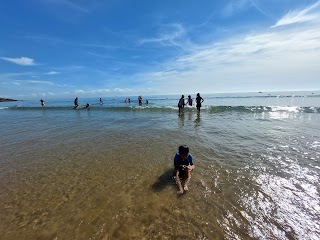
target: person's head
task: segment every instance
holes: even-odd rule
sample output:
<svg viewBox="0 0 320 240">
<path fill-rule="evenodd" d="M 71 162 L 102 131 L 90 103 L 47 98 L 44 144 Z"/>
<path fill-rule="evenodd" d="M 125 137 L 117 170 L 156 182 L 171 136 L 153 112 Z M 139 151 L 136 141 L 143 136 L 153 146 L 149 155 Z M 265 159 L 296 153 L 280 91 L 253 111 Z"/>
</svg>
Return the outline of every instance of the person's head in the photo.
<svg viewBox="0 0 320 240">
<path fill-rule="evenodd" d="M 189 151 L 189 147 L 186 145 L 183 145 L 179 146 L 179 147 L 178 151 L 182 159 L 186 159 L 188 157 Z"/>
<path fill-rule="evenodd" d="M 190 94 L 189 96 L 188 94 L 188 98 L 191 98 Z"/>
<path fill-rule="evenodd" d="M 183 98 L 184 98 L 184 95 L 180 96 Z"/>
<path fill-rule="evenodd" d="M 200 97 L 200 95 L 201 94 L 197 93 L 197 96 Z"/>
</svg>

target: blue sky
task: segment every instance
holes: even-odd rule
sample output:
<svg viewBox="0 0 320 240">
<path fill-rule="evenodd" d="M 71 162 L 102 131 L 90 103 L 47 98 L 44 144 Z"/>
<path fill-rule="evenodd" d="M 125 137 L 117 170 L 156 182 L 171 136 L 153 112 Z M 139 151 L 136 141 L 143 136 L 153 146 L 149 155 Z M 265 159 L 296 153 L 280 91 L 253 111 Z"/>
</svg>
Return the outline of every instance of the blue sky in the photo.
<svg viewBox="0 0 320 240">
<path fill-rule="evenodd" d="M 32 0 L 24 1 L 12 0 L 0 2 L 0 97 L 9 97 L 23 99 L 72 97 L 76 96 L 95 97 L 170 94 L 216 93 L 260 91 L 310 90 L 320 90 L 320 1 L 308 0 L 160 0 Z"/>
</svg>

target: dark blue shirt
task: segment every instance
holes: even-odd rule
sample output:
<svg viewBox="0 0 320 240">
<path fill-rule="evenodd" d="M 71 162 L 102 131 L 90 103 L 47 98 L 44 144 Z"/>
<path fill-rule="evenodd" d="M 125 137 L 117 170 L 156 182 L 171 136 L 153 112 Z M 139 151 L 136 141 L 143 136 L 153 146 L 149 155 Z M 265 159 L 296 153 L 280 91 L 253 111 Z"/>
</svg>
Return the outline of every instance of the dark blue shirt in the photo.
<svg viewBox="0 0 320 240">
<path fill-rule="evenodd" d="M 176 169 L 179 169 L 181 165 L 193 165 L 193 159 L 191 154 L 189 153 L 187 158 L 185 160 L 181 159 L 180 154 L 177 152 L 174 158 L 174 165 Z"/>
</svg>

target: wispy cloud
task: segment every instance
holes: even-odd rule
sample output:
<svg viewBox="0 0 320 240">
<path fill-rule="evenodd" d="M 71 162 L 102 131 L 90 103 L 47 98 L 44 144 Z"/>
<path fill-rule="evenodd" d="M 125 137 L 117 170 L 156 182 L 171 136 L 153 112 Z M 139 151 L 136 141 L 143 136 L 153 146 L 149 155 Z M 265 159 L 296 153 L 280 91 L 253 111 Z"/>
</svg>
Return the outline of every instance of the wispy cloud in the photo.
<svg viewBox="0 0 320 240">
<path fill-rule="evenodd" d="M 97 49 L 101 51 L 102 50 L 109 51 L 107 50 L 113 51 L 111 50 L 126 49 L 133 49 L 131 48 L 126 46 L 120 45 L 115 45 L 99 43 L 94 43 L 68 40 L 55 36 L 35 35 L 26 35 L 22 37 L 31 40 L 38 43 L 39 42 L 46 45 L 51 45 L 63 47 L 65 45 L 69 47 L 70 48 L 76 48 L 78 51 L 79 47 L 80 47 L 87 50 L 88 49 L 97 50 Z M 102 56 L 102 53 L 99 54 Z"/>
<path fill-rule="evenodd" d="M 79 90 L 74 90 L 73 93 L 77 95 L 90 95 L 94 96 L 98 94 L 108 94 L 112 93 L 119 94 L 127 94 L 125 95 L 132 94 L 139 94 L 143 93 L 150 92 L 150 89 L 146 88 L 135 89 L 131 88 L 113 88 L 109 89 L 101 89 L 85 90 L 77 89 Z"/>
<path fill-rule="evenodd" d="M 20 76 L 28 76 L 36 74 L 33 72 L 23 72 L 21 73 L 4 73 L 0 74 L 0 79 L 9 79 Z"/>
<path fill-rule="evenodd" d="M 90 12 L 89 11 L 89 9 L 84 6 L 79 4 L 80 3 L 75 3 L 75 1 L 67 0 L 47 0 L 48 3 L 55 4 L 63 5 L 75 10 L 86 13 Z"/>
<path fill-rule="evenodd" d="M 60 74 L 60 72 L 52 71 L 48 72 L 47 71 L 46 75 L 55 75 Z"/>
<path fill-rule="evenodd" d="M 0 58 L 6 61 L 14 63 L 19 65 L 26 66 L 32 66 L 36 65 L 34 61 L 35 60 L 27 57 L 14 58 L 2 57 Z"/>
<path fill-rule="evenodd" d="M 182 24 L 176 23 L 168 25 L 163 25 L 161 31 L 158 35 L 158 37 L 148 38 L 141 39 L 139 42 L 139 46 L 140 45 L 151 43 L 156 43 L 160 44 L 164 46 L 170 46 L 181 47 L 182 45 L 180 39 L 184 37 L 185 37 L 186 31 Z"/>
<path fill-rule="evenodd" d="M 117 49 L 122 47 L 119 46 L 111 45 L 101 44 L 97 44 L 85 43 L 81 43 L 78 45 L 85 47 L 97 48 L 108 49 L 106 50 L 111 49 Z"/>
<path fill-rule="evenodd" d="M 65 44 L 66 45 L 71 45 L 75 44 L 74 42 L 59 38 L 60 37 L 56 37 L 44 35 L 33 35 L 27 34 L 29 35 L 23 35 L 22 37 L 29 40 L 29 39 L 34 41 L 37 42 L 41 42 L 53 45 Z"/>
<path fill-rule="evenodd" d="M 319 1 L 314 4 L 302 10 L 296 10 L 288 12 L 284 17 L 283 17 L 274 25 L 271 27 L 276 27 L 288 25 L 297 23 L 310 22 L 315 21 L 319 22 L 320 20 L 320 1 Z"/>
<path fill-rule="evenodd" d="M 49 92 L 42 92 L 38 93 L 32 93 L 31 95 L 34 97 L 45 97 L 52 96 L 50 97 L 57 95 L 55 93 Z"/>
<path fill-rule="evenodd" d="M 265 16 L 270 18 L 271 17 L 269 13 L 268 13 L 260 7 L 258 3 L 256 3 L 260 1 L 255 0 L 251 0 L 251 3 L 252 7 L 253 7 L 260 13 Z"/>
<path fill-rule="evenodd" d="M 305 84 L 309 82 L 315 84 L 318 80 L 320 70 L 317 65 L 320 61 L 320 21 L 319 9 L 315 8 L 320 4 L 318 3 L 299 12 L 295 12 L 297 16 L 303 16 L 303 19 L 314 19 L 313 24 L 298 24 L 294 26 L 279 28 L 268 28 L 258 33 L 247 35 L 240 35 L 204 46 L 199 47 L 198 50 L 191 53 L 182 55 L 173 60 L 162 65 L 159 71 L 151 72 L 138 76 L 146 80 L 153 79 L 152 85 L 154 89 L 180 89 L 180 91 L 189 91 L 196 86 L 203 91 L 214 89 L 217 91 L 232 91 L 232 87 L 247 89 L 251 84 L 272 88 L 283 84 L 287 86 L 292 86 L 296 83 Z M 299 22 L 293 20 L 289 22 Z"/>
<path fill-rule="evenodd" d="M 54 85 L 54 83 L 50 81 L 42 80 L 15 80 L 9 83 L 12 83 L 10 84 L 19 85 L 31 84 L 34 85 Z"/>
<path fill-rule="evenodd" d="M 35 87 L 36 84 L 37 86 L 38 87 L 47 87 L 45 86 L 54 87 L 52 86 L 63 88 L 72 86 L 73 85 L 63 84 L 59 84 L 52 81 L 44 80 L 13 80 L 9 82 L 5 82 L 8 84 L 12 84 L 22 86 L 22 85 L 25 86 Z"/>
<path fill-rule="evenodd" d="M 252 1 L 250 0 L 231 0 L 233 1 L 229 1 L 223 9 L 222 8 L 221 15 L 224 17 L 229 17 L 233 15 L 234 14 L 252 7 Z"/>
<path fill-rule="evenodd" d="M 51 92 L 42 92 L 38 93 L 32 93 L 31 96 L 36 97 L 48 97 L 48 96 L 52 97 L 56 96 L 56 94 Z"/>
<path fill-rule="evenodd" d="M 62 3 L 76 10 L 78 10 L 84 12 L 89 12 L 89 10 L 83 6 L 80 5 L 73 2 L 74 1 L 68 0 L 58 0 Z"/>
<path fill-rule="evenodd" d="M 53 67 L 57 70 L 63 72 L 70 73 L 74 73 L 82 71 L 87 70 L 87 67 L 86 66 L 76 65 L 65 65 L 67 66 L 57 67 Z"/>
<path fill-rule="evenodd" d="M 109 54 L 103 54 L 92 52 L 87 52 L 88 55 L 90 55 L 101 58 L 109 59 L 113 59 L 114 57 Z"/>
<path fill-rule="evenodd" d="M 71 87 L 73 85 L 63 84 L 55 84 L 56 86 L 61 87 Z"/>
</svg>

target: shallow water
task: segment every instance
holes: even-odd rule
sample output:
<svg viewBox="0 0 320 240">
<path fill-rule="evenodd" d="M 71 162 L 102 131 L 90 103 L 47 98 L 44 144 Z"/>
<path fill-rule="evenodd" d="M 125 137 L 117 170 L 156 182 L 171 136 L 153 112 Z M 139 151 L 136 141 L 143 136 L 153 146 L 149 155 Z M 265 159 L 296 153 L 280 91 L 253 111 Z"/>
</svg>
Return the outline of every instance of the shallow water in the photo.
<svg viewBox="0 0 320 240">
<path fill-rule="evenodd" d="M 247 105 L 236 99 L 238 108 L 229 109 L 224 106 L 207 105 L 199 115 L 194 109 L 186 109 L 184 113 L 179 115 L 175 107 L 169 108 L 168 103 L 162 104 L 168 107 L 152 110 L 144 108 L 125 109 L 120 107 L 84 110 L 79 111 L 64 107 L 43 109 L 31 106 L 26 109 L 0 109 L 1 120 L 0 191 L 0 233 L 3 239 L 320 239 L 320 191 L 319 187 L 320 165 L 320 142 L 319 113 L 315 111 L 309 112 L 297 104 L 293 106 L 284 104 L 274 105 L 266 104 L 266 108 L 243 110 Z M 179 145 L 185 143 L 189 145 L 197 166 L 191 176 L 190 191 L 180 196 L 176 194 L 177 187 L 172 179 L 172 159 Z M 313 104 L 300 104 L 315 109 L 320 108 L 314 100 Z M 261 106 L 254 104 L 256 98 L 251 98 L 252 106 Z M 222 101 L 232 101 L 227 98 Z"/>
</svg>

